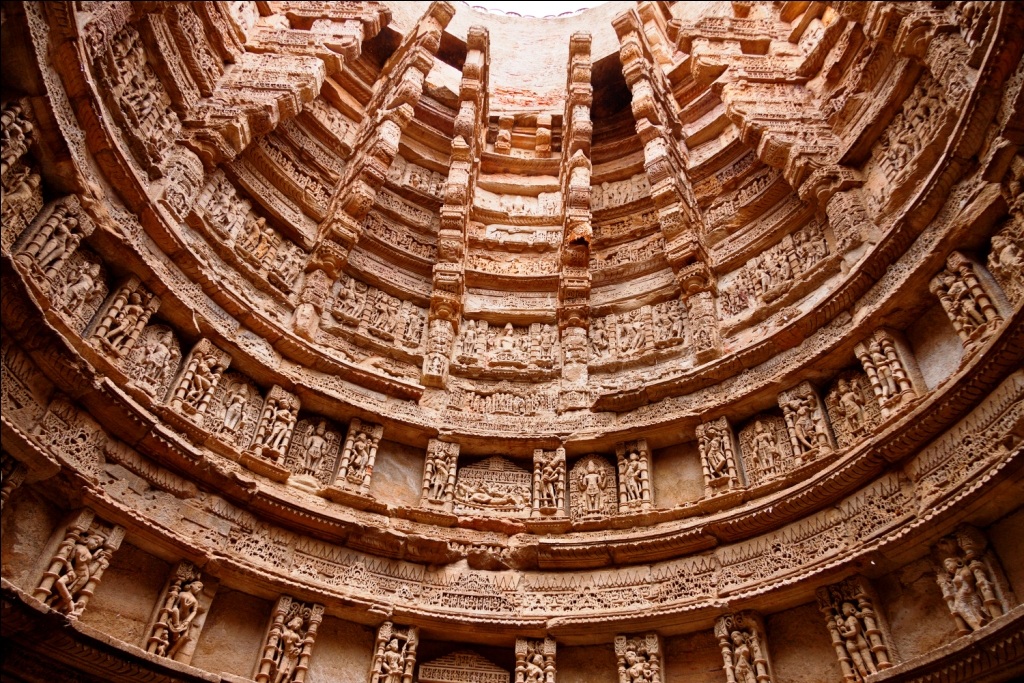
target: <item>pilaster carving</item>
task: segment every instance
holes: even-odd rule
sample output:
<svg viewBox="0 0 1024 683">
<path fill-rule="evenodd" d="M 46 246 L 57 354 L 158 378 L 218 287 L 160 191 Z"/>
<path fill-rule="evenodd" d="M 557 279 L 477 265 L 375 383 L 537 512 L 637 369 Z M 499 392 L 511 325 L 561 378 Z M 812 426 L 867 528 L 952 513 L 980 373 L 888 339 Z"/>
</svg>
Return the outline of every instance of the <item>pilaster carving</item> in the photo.
<svg viewBox="0 0 1024 683">
<path fill-rule="evenodd" d="M 92 234 L 95 227 L 92 221 L 82 209 L 77 197 L 72 195 L 48 204 L 39 213 L 13 246 L 14 260 L 51 301 L 55 299 L 56 290 L 67 266 L 79 247 L 82 240 Z"/>
<path fill-rule="evenodd" d="M 6 253 L 26 226 L 31 223 L 43 205 L 41 176 L 32 166 L 32 158 L 27 156 L 29 148 L 37 139 L 36 125 L 31 114 L 31 105 L 27 97 L 3 102 L 0 106 L 0 185 L 2 189 L 0 204 L 0 247 Z"/>
<path fill-rule="evenodd" d="M 201 427 L 205 425 L 208 411 L 215 397 L 218 385 L 231 360 L 229 355 L 215 346 L 207 339 L 202 339 L 192 349 L 171 385 L 172 391 L 168 398 L 168 403 L 172 409 L 191 420 Z"/>
<path fill-rule="evenodd" d="M 354 418 L 350 423 L 340 461 L 340 465 L 335 479 L 334 486 L 345 489 L 351 489 L 362 494 L 368 494 L 379 442 L 383 434 L 383 426 L 364 422 Z"/>
<path fill-rule="evenodd" d="M 967 524 L 960 524 L 953 535 L 942 538 L 932 549 L 932 554 L 937 564 L 937 581 L 960 636 L 976 631 L 994 619 L 1004 614 L 1017 605 L 1017 601 L 1006 579 L 1000 563 L 983 532 Z"/>
<path fill-rule="evenodd" d="M 973 354 L 995 331 L 1003 320 L 994 303 L 992 295 L 979 277 L 976 265 L 973 261 L 960 252 L 953 252 L 947 259 L 945 268 L 930 281 L 930 291 L 937 297 L 959 336 L 967 355 Z"/>
<path fill-rule="evenodd" d="M 726 679 L 730 683 L 771 683 L 774 679 L 773 671 L 767 647 L 767 640 L 762 619 L 757 613 L 750 611 L 729 614 L 719 617 L 715 624 L 715 633 L 722 653 Z"/>
<path fill-rule="evenodd" d="M 779 394 L 779 404 L 782 409 L 786 423 L 794 456 L 800 464 L 808 463 L 835 450 L 835 442 L 822 401 L 813 385 L 806 381 L 793 388 Z"/>
<path fill-rule="evenodd" d="M 824 616 L 843 674 L 843 680 L 852 683 L 864 683 L 868 676 L 891 667 L 897 660 L 893 646 L 893 641 L 883 614 L 876 608 L 877 598 L 868 580 L 858 575 L 836 584 L 819 588 L 817 592 L 818 605 Z"/>
<path fill-rule="evenodd" d="M 279 386 L 274 385 L 266 396 L 251 444 L 243 456 L 242 462 L 245 466 L 273 479 L 286 480 L 290 473 L 284 466 L 284 459 L 290 445 L 298 418 L 300 401 L 298 397 L 287 392 Z"/>
<path fill-rule="evenodd" d="M 299 602 L 288 596 L 281 596 L 276 602 L 265 638 L 261 656 L 255 667 L 253 678 L 258 683 L 301 683 L 305 680 L 318 629 L 324 615 L 324 606 L 320 604 L 308 604 Z"/>
<path fill-rule="evenodd" d="M 616 447 L 619 490 L 619 512 L 634 512 L 645 511 L 653 508 L 653 486 L 651 478 L 652 466 L 651 454 L 645 438 L 631 441 L 617 443 Z"/>
<path fill-rule="evenodd" d="M 114 288 L 101 308 L 102 313 L 98 314 L 83 336 L 103 352 L 116 360 L 126 358 L 134 347 L 150 318 L 159 309 L 161 299 L 149 292 L 137 276 L 131 276 Z"/>
<path fill-rule="evenodd" d="M 887 419 L 927 390 L 912 351 L 901 334 L 893 330 L 882 328 L 875 331 L 874 335 L 855 346 L 855 353 L 861 363 L 870 382 L 873 395 L 878 404 L 882 417 Z"/>
<path fill-rule="evenodd" d="M 424 469 L 421 503 L 422 507 L 433 508 L 451 512 L 454 504 L 459 444 L 445 442 L 435 439 L 431 439 L 428 444 Z"/>
<path fill-rule="evenodd" d="M 621 635 L 615 637 L 614 648 L 617 660 L 619 681 L 623 683 L 664 683 L 665 679 L 662 673 L 665 669 L 664 652 L 660 635 L 654 632 L 649 632 L 645 634 L 633 636 Z"/>
<path fill-rule="evenodd" d="M 566 517 L 566 461 L 564 448 L 559 448 L 555 451 L 535 450 L 533 460 L 533 495 L 531 517 Z"/>
<path fill-rule="evenodd" d="M 515 647 L 516 664 L 515 671 L 515 683 L 555 683 L 556 679 L 556 641 L 550 637 L 542 639 L 530 639 L 522 637 L 517 637 Z"/>
<path fill-rule="evenodd" d="M 374 655 L 370 670 L 369 683 L 411 683 L 416 662 L 416 651 L 419 640 L 419 628 L 415 626 L 400 627 L 386 620 L 378 629 L 374 649 Z"/>
<path fill-rule="evenodd" d="M 96 518 L 95 513 L 89 509 L 83 509 L 77 513 L 67 526 L 58 530 L 57 546 L 34 593 L 34 597 L 70 618 L 78 618 L 86 608 L 90 599 L 100 582 L 113 554 L 119 547 L 125 536 L 125 529 L 120 526 L 107 524 Z"/>
<path fill-rule="evenodd" d="M 182 560 L 173 568 L 151 621 L 145 645 L 147 652 L 186 664 L 190 661 L 207 616 L 217 585 L 217 580 L 207 576 L 204 584 L 201 570 L 190 562 Z"/>
<path fill-rule="evenodd" d="M 740 470 L 737 464 L 735 436 L 727 418 L 723 416 L 697 426 L 696 433 L 701 459 L 702 472 L 704 481 L 705 498 L 728 492 L 741 486 Z"/>
<path fill-rule="evenodd" d="M 421 381 L 426 386 L 443 387 L 447 386 L 452 344 L 460 333 L 459 325 L 462 318 L 465 283 L 465 267 L 468 237 L 467 230 L 479 167 L 479 153 L 486 131 L 483 123 L 487 120 L 488 100 L 489 35 L 486 29 L 472 25 L 467 36 L 467 54 L 460 83 L 459 102 L 450 154 L 449 171 L 444 191 L 444 202 L 440 210 L 440 223 L 438 235 L 437 263 L 433 266 L 432 289 L 429 314 L 427 349 L 424 357 Z"/>
<path fill-rule="evenodd" d="M 678 141 L 682 127 L 677 115 L 671 87 L 661 67 L 657 65 L 642 22 L 634 9 L 616 16 L 613 22 L 620 44 L 620 58 L 626 82 L 632 93 L 632 107 L 638 134 L 644 146 L 645 168 L 665 241 L 665 256 L 672 267 L 688 310 L 694 356 L 700 364 L 721 356 L 722 346 L 715 301 L 718 292 L 716 276 L 708 264 L 707 251 L 692 189 L 688 183 Z"/>
</svg>

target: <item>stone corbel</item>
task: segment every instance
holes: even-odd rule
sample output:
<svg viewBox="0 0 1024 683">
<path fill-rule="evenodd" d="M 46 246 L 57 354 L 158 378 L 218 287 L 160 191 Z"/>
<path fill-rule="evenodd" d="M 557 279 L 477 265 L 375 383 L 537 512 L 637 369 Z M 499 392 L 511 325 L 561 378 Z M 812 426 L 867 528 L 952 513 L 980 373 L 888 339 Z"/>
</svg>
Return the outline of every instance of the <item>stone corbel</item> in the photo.
<svg viewBox="0 0 1024 683">
<path fill-rule="evenodd" d="M 837 165 L 829 165 L 813 171 L 798 188 L 798 195 L 805 201 L 813 201 L 825 210 L 840 252 L 848 253 L 864 242 L 873 243 L 878 239 L 878 229 L 868 216 L 865 202 L 861 189 L 864 183 L 863 175 L 856 169 Z"/>
</svg>

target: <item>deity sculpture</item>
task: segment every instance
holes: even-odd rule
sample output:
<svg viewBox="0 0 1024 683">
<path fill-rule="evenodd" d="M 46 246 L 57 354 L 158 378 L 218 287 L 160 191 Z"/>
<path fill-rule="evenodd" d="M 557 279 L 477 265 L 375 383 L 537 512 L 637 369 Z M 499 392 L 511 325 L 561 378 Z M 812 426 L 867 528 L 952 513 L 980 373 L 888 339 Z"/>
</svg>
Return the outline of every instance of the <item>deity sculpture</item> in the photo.
<svg viewBox="0 0 1024 683">
<path fill-rule="evenodd" d="M 953 535 L 942 539 L 933 549 L 933 553 L 939 560 L 936 578 L 951 614 L 961 635 L 976 631 L 1006 612 L 1014 602 L 998 561 L 988 548 L 988 540 L 978 529 L 962 523 Z"/>
<path fill-rule="evenodd" d="M 95 292 L 101 272 L 101 265 L 84 259 L 68 279 L 69 284 L 65 292 L 65 301 L 63 307 L 69 314 L 74 315 L 78 313 L 81 308 Z"/>
<path fill-rule="evenodd" d="M 840 379 L 838 385 L 839 405 L 848 433 L 852 435 L 862 434 L 865 430 L 865 401 L 857 385 L 844 379 Z"/>
<path fill-rule="evenodd" d="M 310 431 L 306 437 L 303 445 L 305 450 L 303 468 L 304 473 L 308 475 L 315 475 L 318 471 L 327 447 L 327 441 L 325 437 L 326 425 L 325 421 L 320 421 L 316 428 Z"/>
<path fill-rule="evenodd" d="M 169 586 L 153 627 L 147 645 L 148 651 L 159 656 L 176 659 L 194 639 L 193 628 L 202 612 L 200 598 L 205 588 L 199 577 L 199 571 L 190 563 L 184 561 L 179 564 L 175 575 Z"/>
<path fill-rule="evenodd" d="M 118 526 L 108 529 L 93 523 L 94 513 L 86 508 L 64 531 L 62 538 L 35 592 L 35 597 L 59 612 L 71 618 L 78 618 L 83 612 L 109 564 L 114 551 L 119 547 L 125 532 L 123 527 Z"/>
<path fill-rule="evenodd" d="M 819 606 L 824 616 L 845 680 L 864 683 L 868 676 L 892 666 L 893 651 L 887 625 L 874 608 L 873 592 L 866 578 L 855 576 L 836 584 L 818 589 L 817 594 Z"/>
</svg>

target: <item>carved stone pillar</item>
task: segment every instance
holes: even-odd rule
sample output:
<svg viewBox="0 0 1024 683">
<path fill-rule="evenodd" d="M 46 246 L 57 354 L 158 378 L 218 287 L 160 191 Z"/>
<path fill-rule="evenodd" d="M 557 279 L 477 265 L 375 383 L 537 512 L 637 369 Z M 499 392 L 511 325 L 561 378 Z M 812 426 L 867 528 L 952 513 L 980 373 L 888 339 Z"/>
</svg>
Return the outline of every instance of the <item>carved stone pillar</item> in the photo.
<svg viewBox="0 0 1024 683">
<path fill-rule="evenodd" d="M 299 299 L 299 303 L 294 312 L 293 326 L 296 334 L 315 343 L 321 315 L 329 302 L 334 282 L 340 274 L 342 265 L 347 259 L 349 249 L 331 239 L 324 239 L 309 258 L 306 267 L 307 273 Z"/>
<path fill-rule="evenodd" d="M 654 631 L 634 636 L 622 635 L 616 636 L 614 640 L 614 648 L 617 660 L 619 681 L 629 682 L 638 681 L 643 681 L 651 683 L 664 683 L 665 679 L 663 673 L 665 667 L 664 652 L 660 635 Z"/>
<path fill-rule="evenodd" d="M 728 683 L 771 683 L 774 679 L 773 669 L 767 647 L 767 641 L 763 621 L 759 615 L 751 610 L 724 615 L 718 618 L 715 625 L 715 632 L 723 658 L 723 663 Z"/>
<path fill-rule="evenodd" d="M 465 282 L 466 232 L 479 164 L 478 153 L 485 130 L 484 122 L 487 117 L 487 70 L 489 63 L 489 35 L 485 28 L 474 26 L 469 29 L 467 40 L 467 56 L 460 83 L 459 110 L 455 123 L 455 136 L 452 142 L 448 178 L 445 186 L 444 203 L 440 210 L 440 226 L 438 238 L 438 261 L 433 268 L 433 286 L 428 317 L 428 334 L 421 379 L 425 386 L 446 387 L 453 343 L 458 334 L 462 317 Z"/>
<path fill-rule="evenodd" d="M 556 683 L 556 641 L 549 636 L 542 639 L 530 639 L 522 637 L 517 637 L 515 647 L 516 666 L 515 671 L 515 683 Z"/>
<path fill-rule="evenodd" d="M 632 10 L 614 17 L 613 23 L 620 42 L 620 57 L 626 82 L 633 95 L 632 108 L 639 136 L 644 146 L 645 169 L 665 241 L 665 256 L 675 272 L 687 309 L 694 356 L 699 364 L 721 356 L 722 347 L 716 307 L 717 279 L 709 264 L 693 193 L 685 173 L 686 165 L 678 149 L 682 126 L 676 114 L 676 106 L 670 85 L 660 66 L 654 64 L 654 57 L 638 15 Z"/>
<path fill-rule="evenodd" d="M 301 403 L 298 397 L 286 391 L 278 385 L 274 385 L 266 396 L 252 441 L 247 451 L 243 452 L 240 462 L 251 470 L 277 481 L 286 481 L 291 472 L 283 464 L 298 418 L 298 414 Z"/>
<path fill-rule="evenodd" d="M 96 316 L 83 335 L 93 345 L 116 360 L 126 358 L 131 351 L 150 318 L 159 308 L 161 299 L 149 292 L 137 276 L 131 276 L 113 289 L 100 309 L 103 313 Z"/>
<path fill-rule="evenodd" d="M 1001 616 L 1017 605 L 1017 601 L 1007 581 L 1000 563 L 983 532 L 967 524 L 960 524 L 953 535 L 942 538 L 932 549 L 932 554 L 938 564 L 937 579 L 950 612 L 957 625 L 958 635 L 966 635 L 981 628 L 997 617 Z"/>
<path fill-rule="evenodd" d="M 209 339 L 201 339 L 192 349 L 171 385 L 172 389 L 167 401 L 172 410 L 189 419 L 199 426 L 204 426 L 206 415 L 224 372 L 230 364 L 231 358 L 227 353 L 219 349 Z"/>
<path fill-rule="evenodd" d="M 450 513 L 453 509 L 458 456 L 460 448 L 459 444 L 444 442 L 437 439 L 431 439 L 428 444 L 424 469 L 421 502 L 421 507 L 437 509 Z"/>
<path fill-rule="evenodd" d="M 539 449 L 534 450 L 533 487 L 533 497 L 531 517 L 565 517 L 566 464 L 564 448 L 559 448 L 555 451 L 546 451 Z"/>
<path fill-rule="evenodd" d="M 414 116 L 414 109 L 422 94 L 424 81 L 434 64 L 434 55 L 439 47 L 442 33 L 454 14 L 454 8 L 448 2 L 433 2 L 389 60 L 390 67 L 381 77 L 385 81 L 376 85 L 366 106 L 360 127 L 355 133 L 351 158 L 318 230 L 317 244 L 308 268 L 307 284 L 295 313 L 294 322 L 295 332 L 310 340 L 315 339 L 319 318 L 335 280 L 353 247 L 358 243 L 364 222 L 397 154 L 402 133 Z"/>
<path fill-rule="evenodd" d="M 182 560 L 172 569 L 150 621 L 144 646 L 149 653 L 175 660 L 184 664 L 189 664 L 207 616 L 219 582 L 216 578 L 208 576 L 203 579 L 201 570 L 190 562 Z"/>
<path fill-rule="evenodd" d="M 897 331 L 880 328 L 869 338 L 855 346 L 855 353 L 869 379 L 874 397 L 878 403 L 882 417 L 886 418 L 895 413 L 903 406 L 913 402 L 919 395 L 923 395 L 927 389 L 912 351 L 902 335 Z"/>
<path fill-rule="evenodd" d="M 653 509 L 653 485 L 651 479 L 652 464 L 650 451 L 645 438 L 631 441 L 617 443 L 616 448 L 618 467 L 619 493 L 619 512 L 636 512 Z"/>
<path fill-rule="evenodd" d="M 793 453 L 799 464 L 808 463 L 823 455 L 830 453 L 836 449 L 836 444 L 823 403 L 815 387 L 805 380 L 792 389 L 781 392 L 778 396 L 779 404 L 783 411 Z"/>
<path fill-rule="evenodd" d="M 320 604 L 307 604 L 298 602 L 289 596 L 281 596 L 276 602 L 265 637 L 261 656 L 254 669 L 253 677 L 256 683 L 302 683 L 305 679 L 318 629 L 324 615 L 324 606 Z"/>
<path fill-rule="evenodd" d="M 931 280 L 930 291 L 937 296 L 959 336 L 967 355 L 972 354 L 992 335 L 1003 319 L 996 307 L 993 295 L 982 282 L 975 263 L 961 252 L 954 252 L 947 258 L 946 268 Z"/>
<path fill-rule="evenodd" d="M 415 626 L 400 627 L 386 620 L 378 629 L 370 671 L 369 683 L 412 683 L 416 659 L 416 650 L 419 639 L 419 628 Z"/>
<path fill-rule="evenodd" d="M 383 426 L 364 422 L 354 418 L 350 423 L 340 460 L 340 464 L 335 481 L 334 486 L 343 489 L 349 489 L 364 495 L 368 494 L 379 442 L 383 434 Z"/>
<path fill-rule="evenodd" d="M 698 426 L 696 432 L 700 453 L 705 492 L 705 498 L 729 492 L 742 486 L 736 453 L 736 439 L 728 419 L 724 416 Z"/>
<path fill-rule="evenodd" d="M 869 581 L 862 576 L 854 576 L 836 584 L 819 588 L 817 592 L 818 605 L 824 616 L 843 674 L 843 679 L 852 683 L 862 683 L 869 675 L 893 666 L 898 660 L 895 653 L 893 641 L 883 614 L 876 608 L 877 598 Z"/>
<path fill-rule="evenodd" d="M 48 548 L 54 548 L 52 555 L 33 596 L 69 618 L 75 619 L 81 615 L 100 582 L 113 554 L 119 547 L 125 536 L 125 528 L 115 525 L 108 525 L 96 518 L 94 510 L 84 509 L 77 513 L 69 523 L 58 530 L 59 535 L 52 538 Z"/>
<path fill-rule="evenodd" d="M 563 118 L 562 165 L 562 193 L 565 203 L 565 215 L 559 261 L 560 267 L 557 313 L 563 353 L 561 386 L 559 392 L 559 412 L 589 407 L 587 337 L 590 321 L 590 302 L 591 276 L 589 271 L 590 245 L 593 234 L 591 220 L 591 163 L 589 158 L 592 134 L 590 114 L 593 97 L 591 81 L 591 37 L 589 33 L 577 32 L 571 37 L 567 79 L 567 100 Z"/>
<path fill-rule="evenodd" d="M 57 281 L 59 275 L 78 248 L 82 240 L 92 234 L 96 226 L 82 209 L 77 196 L 72 195 L 50 203 L 44 207 L 13 245 L 14 262 L 27 273 L 42 295 L 49 300 L 52 287 Z"/>
</svg>

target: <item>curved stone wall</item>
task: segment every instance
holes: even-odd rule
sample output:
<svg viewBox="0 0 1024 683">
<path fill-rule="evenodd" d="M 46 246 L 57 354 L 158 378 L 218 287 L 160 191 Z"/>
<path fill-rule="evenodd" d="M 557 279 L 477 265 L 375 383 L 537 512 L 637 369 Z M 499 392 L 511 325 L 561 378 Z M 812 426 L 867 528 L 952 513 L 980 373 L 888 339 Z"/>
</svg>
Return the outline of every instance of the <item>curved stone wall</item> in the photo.
<svg viewBox="0 0 1024 683">
<path fill-rule="evenodd" d="M 560 19 L 492 15 L 445 2 L 38 3 L 4 4 L 2 308 L 4 675 L 16 680 L 322 681 L 711 682 L 1006 680 L 1024 673 L 1021 467 L 1024 438 L 1024 158 L 1021 154 L 1024 13 L 1016 3 L 610 3 Z"/>
</svg>

